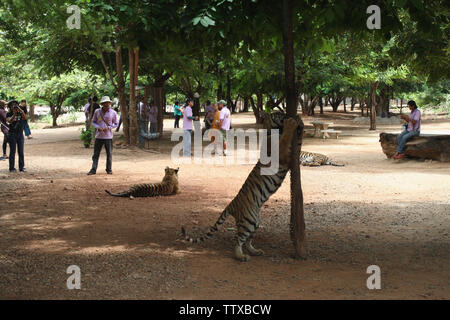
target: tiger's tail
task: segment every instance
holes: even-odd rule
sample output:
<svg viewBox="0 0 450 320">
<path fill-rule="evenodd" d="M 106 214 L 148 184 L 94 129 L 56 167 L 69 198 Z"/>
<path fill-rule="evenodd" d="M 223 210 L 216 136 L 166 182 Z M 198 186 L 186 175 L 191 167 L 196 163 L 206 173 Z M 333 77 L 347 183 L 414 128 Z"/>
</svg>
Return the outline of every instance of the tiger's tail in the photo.
<svg viewBox="0 0 450 320">
<path fill-rule="evenodd" d="M 185 240 L 190 242 L 193 243 L 203 242 L 208 239 L 210 239 L 213 235 L 213 234 L 217 232 L 219 227 L 223 224 L 227 217 L 228 217 L 229 213 L 227 209 L 225 209 L 218 219 L 214 225 L 210 227 L 209 231 L 205 234 L 199 237 L 195 238 L 193 238 L 187 235 L 186 229 L 182 225 L 181 229 L 182 235 Z"/>
<path fill-rule="evenodd" d="M 346 165 L 344 164 L 340 164 L 333 161 L 330 161 L 329 164 L 333 166 L 337 166 L 342 167 Z"/>
<path fill-rule="evenodd" d="M 113 193 L 109 192 L 111 191 L 105 190 L 105 192 L 111 196 L 116 197 L 129 197 L 131 195 L 129 191 L 127 191 L 120 193 L 117 194 Z"/>
</svg>

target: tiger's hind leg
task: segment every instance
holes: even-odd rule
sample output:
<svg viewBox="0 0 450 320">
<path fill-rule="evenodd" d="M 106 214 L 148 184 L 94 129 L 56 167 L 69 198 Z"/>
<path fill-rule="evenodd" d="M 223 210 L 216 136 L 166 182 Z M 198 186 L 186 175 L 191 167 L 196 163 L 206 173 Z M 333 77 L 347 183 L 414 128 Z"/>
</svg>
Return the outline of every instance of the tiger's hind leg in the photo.
<svg viewBox="0 0 450 320">
<path fill-rule="evenodd" d="M 255 248 L 252 244 L 253 236 L 253 234 L 247 241 L 245 244 L 245 248 L 247 249 L 250 254 L 251 255 L 255 256 L 259 256 L 264 255 L 264 251 L 260 249 Z"/>
<path fill-rule="evenodd" d="M 256 229 L 253 225 L 248 225 L 238 224 L 237 226 L 238 230 L 237 239 L 237 243 L 235 247 L 235 257 L 239 260 L 244 262 L 250 260 L 250 256 L 245 254 L 244 253 L 242 249 L 243 245 L 247 245 L 246 246 L 248 250 L 247 243 L 252 237 Z M 249 252 L 251 253 L 250 249 Z"/>
<path fill-rule="evenodd" d="M 314 167 L 322 165 L 318 162 L 313 160 L 309 160 L 307 161 L 303 161 L 301 164 L 304 166 Z"/>
</svg>

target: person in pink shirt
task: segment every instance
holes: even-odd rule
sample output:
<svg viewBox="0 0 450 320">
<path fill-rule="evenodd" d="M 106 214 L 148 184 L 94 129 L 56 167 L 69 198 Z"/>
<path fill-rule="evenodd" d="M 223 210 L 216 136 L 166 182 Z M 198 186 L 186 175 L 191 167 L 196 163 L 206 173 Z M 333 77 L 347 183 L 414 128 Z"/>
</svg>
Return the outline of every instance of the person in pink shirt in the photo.
<svg viewBox="0 0 450 320">
<path fill-rule="evenodd" d="M 95 110 L 92 121 L 92 125 L 97 129 L 96 131 L 94 147 L 94 154 L 92 158 L 93 162 L 91 170 L 88 173 L 88 175 L 92 175 L 96 174 L 100 153 L 104 144 L 107 156 L 106 170 L 107 174 L 112 174 L 112 153 L 113 143 L 112 145 L 113 134 L 112 130 L 118 126 L 117 114 L 111 107 L 112 102 L 109 97 L 105 96 L 100 101 L 101 108 Z"/>
<path fill-rule="evenodd" d="M 405 124 L 405 129 L 397 138 L 397 153 L 392 157 L 395 159 L 400 159 L 404 158 L 404 151 L 407 141 L 414 137 L 420 135 L 421 123 L 421 112 L 419 111 L 415 101 L 412 100 L 408 102 L 408 106 L 411 112 L 410 115 L 401 114 L 401 118 L 407 122 L 407 127 Z"/>
</svg>

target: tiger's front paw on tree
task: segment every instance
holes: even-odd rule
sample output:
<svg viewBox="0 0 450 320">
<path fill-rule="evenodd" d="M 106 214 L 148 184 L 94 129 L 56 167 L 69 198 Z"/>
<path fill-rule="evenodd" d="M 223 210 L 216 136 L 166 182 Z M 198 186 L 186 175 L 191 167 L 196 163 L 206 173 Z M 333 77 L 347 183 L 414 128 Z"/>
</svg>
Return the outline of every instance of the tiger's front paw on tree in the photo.
<svg viewBox="0 0 450 320">
<path fill-rule="evenodd" d="M 288 131 L 293 133 L 297 128 L 299 125 L 296 120 L 292 118 L 289 118 L 284 121 L 284 130 Z"/>
</svg>

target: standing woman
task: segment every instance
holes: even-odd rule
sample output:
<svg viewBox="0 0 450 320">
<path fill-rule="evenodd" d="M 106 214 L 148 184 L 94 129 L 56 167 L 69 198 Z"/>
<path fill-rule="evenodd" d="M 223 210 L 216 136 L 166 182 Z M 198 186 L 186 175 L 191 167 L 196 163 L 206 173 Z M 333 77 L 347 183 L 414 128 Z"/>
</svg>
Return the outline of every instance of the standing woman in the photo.
<svg viewBox="0 0 450 320">
<path fill-rule="evenodd" d="M 24 160 L 24 143 L 23 126 L 22 128 L 23 120 L 27 120 L 27 116 L 17 101 L 13 100 L 8 103 L 8 107 L 9 111 L 7 114 L 7 118 L 6 120 L 9 125 L 8 140 L 10 145 L 9 166 L 9 172 L 16 172 L 15 165 L 15 160 L 16 148 L 19 156 L 19 170 L 22 172 L 26 172 Z"/>
<path fill-rule="evenodd" d="M 31 132 L 27 119 L 22 119 L 22 124 L 25 135 L 28 139 L 32 139 Z M 26 101 L 24 98 L 20 103 L 20 108 L 25 112 L 23 113 L 28 114 L 27 105 Z"/>
<path fill-rule="evenodd" d="M 175 119 L 174 128 L 179 128 L 179 122 L 182 115 L 181 109 L 179 105 L 179 101 L 175 101 L 174 109 L 174 113 Z"/>
</svg>

